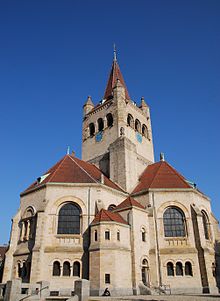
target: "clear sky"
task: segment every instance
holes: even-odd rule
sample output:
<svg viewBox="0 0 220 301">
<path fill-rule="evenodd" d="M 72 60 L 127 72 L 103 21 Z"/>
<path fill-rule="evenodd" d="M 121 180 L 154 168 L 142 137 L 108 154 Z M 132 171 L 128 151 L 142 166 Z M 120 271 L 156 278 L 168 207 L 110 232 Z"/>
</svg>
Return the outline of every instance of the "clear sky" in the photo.
<svg viewBox="0 0 220 301">
<path fill-rule="evenodd" d="M 150 105 L 155 149 L 155 158 L 159 161 L 159 153 L 163 150 L 167 161 L 188 179 L 196 182 L 199 188 L 211 198 L 214 214 L 220 220 L 220 121 L 220 0 L 108 0 L 79 1 L 73 0 L 1 0 L 0 5 L 0 163 L 1 168 L 0 189 L 0 243 L 8 243 L 10 230 L 11 219 L 19 207 L 19 194 L 30 184 L 64 155 L 68 145 L 75 151 L 77 156 L 81 157 L 81 140 L 82 106 L 89 94 L 95 103 L 100 101 L 103 96 L 113 57 L 113 42 L 117 46 L 119 64 L 127 85 L 130 97 L 138 103 L 143 95 L 146 101 Z"/>
</svg>

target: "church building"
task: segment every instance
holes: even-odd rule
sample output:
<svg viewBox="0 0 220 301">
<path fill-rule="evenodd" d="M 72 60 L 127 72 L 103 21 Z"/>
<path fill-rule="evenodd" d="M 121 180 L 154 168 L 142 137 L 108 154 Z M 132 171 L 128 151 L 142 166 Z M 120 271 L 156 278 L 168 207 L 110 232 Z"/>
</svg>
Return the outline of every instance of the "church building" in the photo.
<svg viewBox="0 0 220 301">
<path fill-rule="evenodd" d="M 83 107 L 82 148 L 82 159 L 77 158 L 74 154 L 67 154 L 46 172 L 37 177 L 36 181 L 20 194 L 20 207 L 13 219 L 9 248 L 6 253 L 2 283 L 19 278 L 25 283 L 33 285 L 40 281 L 48 280 L 50 292 L 59 295 L 64 291 L 73 292 L 74 282 L 79 279 L 88 279 L 90 283 L 90 294 L 99 296 L 108 288 L 112 296 L 147 294 L 159 292 L 184 293 L 218 293 L 220 258 L 220 234 L 217 221 L 211 210 L 210 199 L 166 161 L 162 153 L 159 162 L 155 162 L 150 109 L 142 96 L 140 106 L 131 99 L 114 52 L 114 57 L 109 77 L 102 101 L 95 105 L 89 95 Z"/>
</svg>

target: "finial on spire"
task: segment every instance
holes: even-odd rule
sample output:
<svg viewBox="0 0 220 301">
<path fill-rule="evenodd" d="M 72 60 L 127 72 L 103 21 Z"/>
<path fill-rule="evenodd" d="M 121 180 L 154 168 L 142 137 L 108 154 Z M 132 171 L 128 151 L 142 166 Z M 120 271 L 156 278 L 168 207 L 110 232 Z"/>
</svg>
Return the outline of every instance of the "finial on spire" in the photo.
<svg viewBox="0 0 220 301">
<path fill-rule="evenodd" d="M 71 154 L 70 153 L 70 146 L 67 146 L 67 155 Z"/>
<path fill-rule="evenodd" d="M 117 57 L 116 46 L 114 42 L 113 46 L 114 52 L 114 61 L 117 61 Z"/>
<path fill-rule="evenodd" d="M 165 161 L 165 157 L 164 153 L 161 152 L 160 155 L 160 161 Z"/>
</svg>

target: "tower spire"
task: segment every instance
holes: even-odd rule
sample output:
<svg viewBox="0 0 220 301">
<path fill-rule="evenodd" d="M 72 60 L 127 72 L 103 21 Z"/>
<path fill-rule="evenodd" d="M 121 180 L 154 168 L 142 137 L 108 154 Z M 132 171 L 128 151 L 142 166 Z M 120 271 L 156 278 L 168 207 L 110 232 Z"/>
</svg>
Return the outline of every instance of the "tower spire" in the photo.
<svg viewBox="0 0 220 301">
<path fill-rule="evenodd" d="M 114 42 L 113 47 L 114 51 L 113 49 L 114 53 L 114 62 L 118 61 L 117 60 L 117 55 L 116 46 Z"/>
<path fill-rule="evenodd" d="M 125 89 L 125 95 L 127 100 L 131 99 L 130 98 L 126 85 L 121 72 L 119 66 L 117 59 L 116 47 L 114 43 L 114 57 L 111 70 L 107 84 L 104 95 L 104 99 L 108 99 L 112 98 L 113 93 L 113 89 L 115 86 L 118 80 L 119 80 L 122 85 Z"/>
</svg>

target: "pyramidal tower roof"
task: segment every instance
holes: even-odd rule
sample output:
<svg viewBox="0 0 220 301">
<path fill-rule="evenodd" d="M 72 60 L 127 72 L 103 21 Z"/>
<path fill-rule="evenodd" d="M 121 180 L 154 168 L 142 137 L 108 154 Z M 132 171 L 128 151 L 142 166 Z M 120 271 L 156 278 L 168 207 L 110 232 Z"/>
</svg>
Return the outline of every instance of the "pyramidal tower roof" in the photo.
<svg viewBox="0 0 220 301">
<path fill-rule="evenodd" d="M 125 89 L 125 93 L 126 99 L 130 99 L 130 98 L 126 85 L 117 60 L 116 54 L 116 50 L 114 48 L 114 57 L 112 65 L 111 70 L 107 84 L 104 95 L 104 99 L 108 99 L 112 98 L 113 93 L 113 89 L 116 85 L 118 79 Z"/>
</svg>

